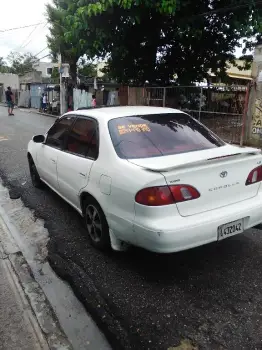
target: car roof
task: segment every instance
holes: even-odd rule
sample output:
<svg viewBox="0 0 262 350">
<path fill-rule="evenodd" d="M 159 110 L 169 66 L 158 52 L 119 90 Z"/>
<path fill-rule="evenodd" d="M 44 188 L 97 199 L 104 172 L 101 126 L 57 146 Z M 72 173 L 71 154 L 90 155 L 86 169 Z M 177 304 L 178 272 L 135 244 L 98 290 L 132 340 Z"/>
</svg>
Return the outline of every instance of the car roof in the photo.
<svg viewBox="0 0 262 350">
<path fill-rule="evenodd" d="M 184 113 L 181 111 L 176 109 L 160 107 L 144 106 L 117 106 L 111 107 L 107 107 L 95 108 L 91 108 L 83 109 L 66 113 L 65 115 L 69 115 L 71 114 L 84 116 L 91 117 L 96 118 L 94 119 L 102 118 L 107 121 L 118 118 L 123 117 L 138 115 L 160 114 L 171 113 Z"/>
</svg>

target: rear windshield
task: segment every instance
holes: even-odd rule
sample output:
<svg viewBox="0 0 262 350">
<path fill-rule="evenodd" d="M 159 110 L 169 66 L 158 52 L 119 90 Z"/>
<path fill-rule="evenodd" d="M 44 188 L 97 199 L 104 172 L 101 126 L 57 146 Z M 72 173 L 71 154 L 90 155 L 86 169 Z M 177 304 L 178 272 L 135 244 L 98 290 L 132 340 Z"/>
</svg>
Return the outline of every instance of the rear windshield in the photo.
<svg viewBox="0 0 262 350">
<path fill-rule="evenodd" d="M 209 149 L 223 146 L 224 142 L 212 133 L 205 127 L 187 114 L 179 113 L 170 113 L 166 114 L 159 114 L 136 116 L 132 116 L 113 119 L 109 121 L 109 130 L 114 147 L 119 157 L 128 159 L 156 157 Z"/>
</svg>

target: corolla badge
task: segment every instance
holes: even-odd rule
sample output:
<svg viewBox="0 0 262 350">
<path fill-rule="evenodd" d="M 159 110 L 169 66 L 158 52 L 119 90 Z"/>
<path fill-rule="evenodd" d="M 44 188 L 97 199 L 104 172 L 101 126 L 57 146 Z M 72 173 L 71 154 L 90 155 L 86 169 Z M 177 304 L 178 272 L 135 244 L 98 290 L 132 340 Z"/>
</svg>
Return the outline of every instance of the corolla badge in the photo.
<svg viewBox="0 0 262 350">
<path fill-rule="evenodd" d="M 220 173 L 220 177 L 223 178 L 227 177 L 228 174 L 227 171 L 224 171 Z"/>
</svg>

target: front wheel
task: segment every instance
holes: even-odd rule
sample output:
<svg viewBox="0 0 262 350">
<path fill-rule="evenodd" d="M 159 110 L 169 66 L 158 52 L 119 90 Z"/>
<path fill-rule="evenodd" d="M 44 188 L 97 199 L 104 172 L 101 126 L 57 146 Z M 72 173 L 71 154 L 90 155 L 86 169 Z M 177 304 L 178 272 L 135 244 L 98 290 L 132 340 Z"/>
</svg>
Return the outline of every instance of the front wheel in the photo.
<svg viewBox="0 0 262 350">
<path fill-rule="evenodd" d="M 34 162 L 32 158 L 29 158 L 29 167 L 31 179 L 33 186 L 37 188 L 42 188 L 43 186 L 43 184 L 41 180 L 36 167 Z"/>
<path fill-rule="evenodd" d="M 110 242 L 109 229 L 106 218 L 102 210 L 97 202 L 93 199 L 89 199 L 85 206 L 84 215 L 85 213 L 85 223 L 89 238 L 93 246 L 101 250 L 105 250 L 109 249 L 111 245 Z"/>
</svg>

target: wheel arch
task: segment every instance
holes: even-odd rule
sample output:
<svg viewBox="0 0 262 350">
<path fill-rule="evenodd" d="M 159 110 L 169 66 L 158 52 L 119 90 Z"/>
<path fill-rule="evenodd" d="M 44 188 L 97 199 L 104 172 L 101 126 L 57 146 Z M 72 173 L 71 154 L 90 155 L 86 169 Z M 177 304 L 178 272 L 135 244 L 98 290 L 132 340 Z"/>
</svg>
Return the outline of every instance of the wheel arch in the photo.
<svg viewBox="0 0 262 350">
<path fill-rule="evenodd" d="M 104 211 L 104 209 L 100 202 L 89 192 L 85 190 L 86 191 L 83 191 L 80 195 L 80 199 L 81 211 L 84 216 L 84 209 L 85 203 L 89 200 L 87 199 L 91 199 L 95 201 L 99 206 L 103 212 L 106 217 L 105 209 Z"/>
</svg>

